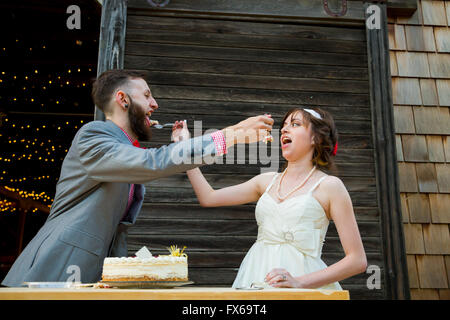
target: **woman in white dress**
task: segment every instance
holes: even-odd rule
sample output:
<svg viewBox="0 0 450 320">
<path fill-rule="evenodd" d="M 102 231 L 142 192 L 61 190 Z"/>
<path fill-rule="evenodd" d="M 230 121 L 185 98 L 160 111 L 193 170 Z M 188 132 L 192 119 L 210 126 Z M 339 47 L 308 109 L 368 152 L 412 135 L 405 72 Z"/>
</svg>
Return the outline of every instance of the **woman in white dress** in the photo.
<svg viewBox="0 0 450 320">
<path fill-rule="evenodd" d="M 249 287 L 254 283 L 265 283 L 274 287 L 318 288 L 323 289 L 343 290 L 337 282 L 367 270 L 367 260 L 356 221 L 350 197 L 342 181 L 337 177 L 325 174 L 321 169 L 329 169 L 333 167 L 333 159 L 337 149 L 337 134 L 333 119 L 329 113 L 318 108 L 312 109 L 296 108 L 289 111 L 283 119 L 280 139 L 283 157 L 287 160 L 287 168 L 281 173 L 271 172 L 258 175 L 244 183 L 216 190 L 211 187 L 198 168 L 186 172 L 202 207 L 212 207 L 238 205 L 257 201 L 255 214 L 258 225 L 258 234 L 257 239 L 243 260 L 232 287 Z M 346 256 L 328 267 L 321 259 L 322 247 L 330 220 L 333 220 Z M 189 136 L 188 129 L 184 126 L 182 135 Z"/>
</svg>

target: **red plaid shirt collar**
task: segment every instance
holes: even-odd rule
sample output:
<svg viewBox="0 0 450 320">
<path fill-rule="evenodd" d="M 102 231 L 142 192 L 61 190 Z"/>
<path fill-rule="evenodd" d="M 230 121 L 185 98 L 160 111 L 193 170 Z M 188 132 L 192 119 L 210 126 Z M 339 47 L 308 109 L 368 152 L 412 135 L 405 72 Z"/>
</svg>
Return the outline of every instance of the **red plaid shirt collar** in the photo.
<svg viewBox="0 0 450 320">
<path fill-rule="evenodd" d="M 133 142 L 133 140 L 127 133 L 124 129 L 120 128 L 124 133 L 128 139 L 132 144 L 133 146 L 141 148 L 140 145 L 139 141 L 138 140 L 134 140 Z"/>
</svg>

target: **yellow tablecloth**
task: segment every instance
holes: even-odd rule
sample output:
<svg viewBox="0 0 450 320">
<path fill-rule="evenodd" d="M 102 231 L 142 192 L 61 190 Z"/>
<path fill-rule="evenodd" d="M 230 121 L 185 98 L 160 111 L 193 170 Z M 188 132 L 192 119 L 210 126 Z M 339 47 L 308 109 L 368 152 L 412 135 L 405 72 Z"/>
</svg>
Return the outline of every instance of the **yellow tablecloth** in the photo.
<svg viewBox="0 0 450 320">
<path fill-rule="evenodd" d="M 349 292 L 346 290 L 341 291 L 325 290 L 303 289 L 293 289 L 289 288 L 277 289 L 273 288 L 260 290 L 238 290 L 230 288 L 208 287 L 178 287 L 169 289 L 137 289 L 95 288 L 55 289 L 21 288 L 0 288 L 0 300 L 349 300 Z"/>
</svg>

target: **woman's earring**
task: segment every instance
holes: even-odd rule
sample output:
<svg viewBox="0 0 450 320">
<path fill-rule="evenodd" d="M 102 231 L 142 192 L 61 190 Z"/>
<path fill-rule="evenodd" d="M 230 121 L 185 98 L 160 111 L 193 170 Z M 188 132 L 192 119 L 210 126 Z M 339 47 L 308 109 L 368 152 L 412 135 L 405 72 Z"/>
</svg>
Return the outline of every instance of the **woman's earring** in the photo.
<svg viewBox="0 0 450 320">
<path fill-rule="evenodd" d="M 128 108 L 128 104 L 124 104 L 124 108 L 127 109 Z"/>
</svg>

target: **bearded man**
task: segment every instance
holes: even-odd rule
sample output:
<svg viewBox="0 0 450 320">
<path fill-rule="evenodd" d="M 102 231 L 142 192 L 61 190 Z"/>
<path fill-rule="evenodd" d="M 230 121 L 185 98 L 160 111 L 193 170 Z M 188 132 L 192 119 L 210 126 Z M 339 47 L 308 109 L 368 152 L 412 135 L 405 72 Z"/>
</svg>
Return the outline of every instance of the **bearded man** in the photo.
<svg viewBox="0 0 450 320">
<path fill-rule="evenodd" d="M 222 155 L 237 142 L 253 143 L 262 140 L 264 136 L 261 131 L 271 130 L 274 121 L 268 116 L 258 116 L 249 118 L 237 124 L 210 134 L 156 148 L 146 149 L 140 148 L 138 140 L 149 140 L 151 133 L 150 115 L 159 108 L 142 73 L 129 70 L 109 70 L 100 75 L 93 84 L 92 96 L 96 106 L 104 112 L 107 121 L 93 121 L 83 126 L 77 133 L 63 162 L 54 200 L 48 219 L 17 259 L 1 284 L 5 286 L 22 286 L 24 282 L 45 281 L 66 281 L 78 270 L 81 282 L 90 283 L 100 281 L 104 257 L 112 256 L 127 256 L 126 236 L 128 228 L 134 224 L 142 206 L 145 190 L 142 184 L 152 180 L 189 170 L 208 163 L 213 163 L 214 158 Z M 172 138 L 177 138 L 186 127 L 186 123 L 177 121 L 173 127 Z M 195 161 L 180 161 L 179 150 L 187 152 L 181 159 L 198 159 Z"/>
</svg>

